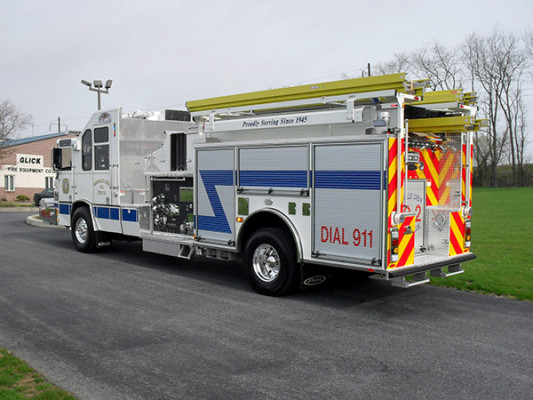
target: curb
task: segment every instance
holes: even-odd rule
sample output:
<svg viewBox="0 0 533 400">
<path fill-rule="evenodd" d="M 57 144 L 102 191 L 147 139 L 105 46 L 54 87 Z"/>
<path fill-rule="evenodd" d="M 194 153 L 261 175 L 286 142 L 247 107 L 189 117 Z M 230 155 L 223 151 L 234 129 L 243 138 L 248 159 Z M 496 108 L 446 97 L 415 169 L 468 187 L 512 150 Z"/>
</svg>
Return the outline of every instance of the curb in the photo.
<svg viewBox="0 0 533 400">
<path fill-rule="evenodd" d="M 38 212 L 40 208 L 36 207 L 0 207 L 0 212 Z"/>
<path fill-rule="evenodd" d="M 38 214 L 36 215 L 28 216 L 26 219 L 26 224 L 33 226 L 41 227 L 45 228 L 64 229 L 67 227 L 60 225 L 53 225 L 46 222 L 40 219 Z"/>
</svg>

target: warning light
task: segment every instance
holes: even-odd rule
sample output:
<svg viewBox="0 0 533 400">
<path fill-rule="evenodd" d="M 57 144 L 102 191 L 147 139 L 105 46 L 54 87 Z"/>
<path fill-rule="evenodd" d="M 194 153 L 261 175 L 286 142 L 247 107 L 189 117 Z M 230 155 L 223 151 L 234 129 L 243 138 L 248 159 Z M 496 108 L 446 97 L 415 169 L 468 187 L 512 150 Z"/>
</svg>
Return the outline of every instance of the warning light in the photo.
<svg viewBox="0 0 533 400">
<path fill-rule="evenodd" d="M 399 232 L 398 228 L 394 227 L 390 230 L 391 243 L 390 250 L 390 261 L 393 262 L 397 262 L 399 258 Z"/>
<path fill-rule="evenodd" d="M 471 220 L 466 220 L 465 223 L 465 248 L 470 248 L 471 246 Z"/>
<path fill-rule="evenodd" d="M 238 217 L 237 216 L 236 221 L 239 223 L 243 222 L 244 219 L 242 217 Z"/>
</svg>

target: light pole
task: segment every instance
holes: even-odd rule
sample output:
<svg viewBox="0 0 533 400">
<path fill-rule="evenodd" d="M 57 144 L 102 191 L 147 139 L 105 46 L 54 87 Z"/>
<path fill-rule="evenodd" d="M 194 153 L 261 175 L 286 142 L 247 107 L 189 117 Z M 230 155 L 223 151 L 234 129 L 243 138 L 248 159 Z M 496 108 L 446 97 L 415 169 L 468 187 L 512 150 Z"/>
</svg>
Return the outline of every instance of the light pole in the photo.
<svg viewBox="0 0 533 400">
<path fill-rule="evenodd" d="M 98 110 L 101 110 L 101 93 L 108 94 L 112 84 L 112 80 L 107 80 L 105 84 L 105 90 L 102 88 L 104 87 L 101 80 L 94 80 L 92 85 L 90 82 L 81 79 L 81 83 L 87 86 L 88 86 L 89 90 L 92 91 L 97 92 L 98 100 Z M 92 87 L 93 85 L 94 83 L 94 88 Z"/>
</svg>

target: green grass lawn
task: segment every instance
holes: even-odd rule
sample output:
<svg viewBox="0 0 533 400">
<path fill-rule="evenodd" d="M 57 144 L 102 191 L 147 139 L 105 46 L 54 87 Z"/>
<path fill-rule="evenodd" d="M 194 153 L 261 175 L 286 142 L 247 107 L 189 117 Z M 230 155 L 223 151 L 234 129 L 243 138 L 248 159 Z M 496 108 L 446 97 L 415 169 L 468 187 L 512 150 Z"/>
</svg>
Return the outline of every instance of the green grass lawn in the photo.
<svg viewBox="0 0 533 400">
<path fill-rule="evenodd" d="M 463 264 L 464 274 L 444 279 L 432 278 L 432 283 L 439 286 L 452 287 L 463 290 L 469 290 L 526 300 L 533 300 L 533 186 L 522 188 L 474 188 L 473 199 L 472 234 L 472 251 L 477 255 L 477 259 Z"/>
<path fill-rule="evenodd" d="M 44 377 L 32 369 L 24 362 L 12 355 L 9 351 L 0 348 L 0 400 L 23 400 L 27 399 L 42 400 L 77 400 L 72 395 L 47 382 Z"/>
</svg>

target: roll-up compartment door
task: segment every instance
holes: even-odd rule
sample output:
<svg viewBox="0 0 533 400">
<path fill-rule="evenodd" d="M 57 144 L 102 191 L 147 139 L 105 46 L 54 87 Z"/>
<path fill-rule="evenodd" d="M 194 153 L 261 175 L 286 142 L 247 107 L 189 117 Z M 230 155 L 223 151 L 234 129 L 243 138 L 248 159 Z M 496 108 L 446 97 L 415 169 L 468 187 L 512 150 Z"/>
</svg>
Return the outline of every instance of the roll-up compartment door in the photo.
<svg viewBox="0 0 533 400">
<path fill-rule="evenodd" d="M 383 195 L 384 189 L 382 168 L 383 162 L 383 143 L 362 143 L 335 145 L 318 145 L 314 147 L 314 170 L 313 179 L 314 209 L 313 254 L 319 258 L 357 262 L 376 265 L 380 263 L 382 253 L 383 221 Z"/>
</svg>

